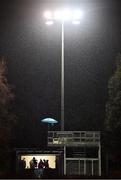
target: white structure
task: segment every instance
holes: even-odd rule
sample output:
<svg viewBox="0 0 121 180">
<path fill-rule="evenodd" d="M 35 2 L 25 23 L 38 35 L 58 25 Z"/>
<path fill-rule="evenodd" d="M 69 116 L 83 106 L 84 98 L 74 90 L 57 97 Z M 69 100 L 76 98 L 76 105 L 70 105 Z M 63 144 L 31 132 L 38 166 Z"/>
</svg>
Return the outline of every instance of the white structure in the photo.
<svg viewBox="0 0 121 180">
<path fill-rule="evenodd" d="M 98 131 L 49 131 L 48 134 L 48 146 L 57 147 L 64 147 L 64 174 L 87 175 L 97 175 L 101 176 L 101 153 L 100 136 L 100 132 Z"/>
</svg>

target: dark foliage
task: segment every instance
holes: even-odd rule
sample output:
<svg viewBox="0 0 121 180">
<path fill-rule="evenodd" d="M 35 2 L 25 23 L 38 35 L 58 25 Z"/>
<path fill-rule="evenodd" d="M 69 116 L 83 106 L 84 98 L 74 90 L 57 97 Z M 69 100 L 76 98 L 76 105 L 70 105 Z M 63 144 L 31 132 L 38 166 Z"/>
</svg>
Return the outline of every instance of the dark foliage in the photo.
<svg viewBox="0 0 121 180">
<path fill-rule="evenodd" d="M 121 122 L 121 54 L 119 54 L 116 59 L 116 65 L 115 70 L 113 75 L 109 81 L 108 88 L 108 96 L 109 94 L 108 100 L 106 106 L 106 110 L 105 129 L 105 136 L 104 141 L 103 141 L 106 152 L 107 166 L 108 171 L 113 172 L 117 170 L 121 170 L 120 162 L 121 162 Z"/>
<path fill-rule="evenodd" d="M 14 126 L 16 123 L 16 117 L 12 112 L 12 104 L 14 97 L 13 93 L 12 93 L 11 89 L 8 84 L 6 77 L 6 62 L 4 58 L 2 57 L 0 57 L 0 171 L 7 170 L 9 169 L 10 164 L 10 160 L 11 144 L 13 136 L 13 130 Z"/>
<path fill-rule="evenodd" d="M 106 129 L 107 129 L 112 132 L 114 132 L 118 130 L 121 126 L 121 54 L 119 54 L 116 59 L 116 68 L 114 74 L 109 81 L 108 90 L 109 90 L 108 92 L 109 96 L 108 101 L 106 105 Z"/>
</svg>

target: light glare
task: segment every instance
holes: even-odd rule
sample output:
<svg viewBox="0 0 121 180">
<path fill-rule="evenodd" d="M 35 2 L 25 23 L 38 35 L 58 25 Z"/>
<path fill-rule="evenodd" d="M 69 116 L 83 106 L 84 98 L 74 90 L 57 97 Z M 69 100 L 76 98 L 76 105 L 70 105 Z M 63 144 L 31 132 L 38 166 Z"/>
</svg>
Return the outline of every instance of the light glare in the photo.
<svg viewBox="0 0 121 180">
<path fill-rule="evenodd" d="M 68 9 L 66 9 L 62 11 L 62 20 L 70 20 L 72 16 L 71 11 Z"/>
<path fill-rule="evenodd" d="M 53 11 L 45 11 L 44 16 L 47 20 L 52 20 L 52 21 L 56 20 L 67 21 L 73 21 L 80 20 L 83 16 L 83 12 L 81 10 L 77 9 L 72 10 L 70 9 L 61 9 L 63 10 L 58 10 L 51 12 Z"/>
<path fill-rule="evenodd" d="M 76 25 L 80 24 L 80 21 L 79 20 L 75 20 L 71 22 L 73 23 L 72 24 Z"/>
<path fill-rule="evenodd" d="M 47 25 L 53 25 L 55 23 L 51 20 L 49 20 L 44 23 Z"/>
<path fill-rule="evenodd" d="M 54 19 L 56 20 L 60 20 L 61 18 L 61 11 L 55 11 L 54 14 Z"/>
<path fill-rule="evenodd" d="M 74 20 L 78 20 L 82 18 L 83 14 L 82 11 L 78 10 L 74 10 L 73 13 L 73 18 Z"/>
<path fill-rule="evenodd" d="M 50 11 L 45 11 L 44 16 L 46 19 L 52 19 L 52 12 Z"/>
</svg>

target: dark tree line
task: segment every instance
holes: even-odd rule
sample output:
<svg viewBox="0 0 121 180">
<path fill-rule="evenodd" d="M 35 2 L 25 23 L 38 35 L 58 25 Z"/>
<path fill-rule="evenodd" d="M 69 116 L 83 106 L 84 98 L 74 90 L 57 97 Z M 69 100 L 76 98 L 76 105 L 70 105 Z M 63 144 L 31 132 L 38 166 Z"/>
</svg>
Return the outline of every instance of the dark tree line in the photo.
<svg viewBox="0 0 121 180">
<path fill-rule="evenodd" d="M 12 106 L 14 98 L 14 95 L 7 81 L 6 75 L 7 69 L 6 61 L 5 58 L 1 57 L 0 58 L 0 171 L 7 171 L 10 167 L 10 158 L 11 146 L 12 140 L 14 136 L 13 133 L 14 127 L 16 123 L 16 117 L 12 111 Z"/>
<path fill-rule="evenodd" d="M 108 100 L 106 106 L 106 110 L 105 129 L 105 139 L 104 137 L 105 144 L 105 148 L 107 148 L 108 161 L 110 161 L 112 162 L 112 168 L 116 170 L 121 170 L 121 54 L 118 54 L 118 55 L 115 60 L 115 65 L 114 72 L 112 76 L 109 81 L 108 86 Z M 111 164 L 111 163 L 107 162 L 110 164 L 109 167 Z"/>
<path fill-rule="evenodd" d="M 121 54 L 119 54 L 116 59 L 116 66 L 115 71 L 113 75 L 109 81 L 108 88 L 108 94 L 109 96 L 108 101 L 106 107 L 106 128 L 110 131 L 117 131 L 120 127 L 121 129 Z"/>
</svg>

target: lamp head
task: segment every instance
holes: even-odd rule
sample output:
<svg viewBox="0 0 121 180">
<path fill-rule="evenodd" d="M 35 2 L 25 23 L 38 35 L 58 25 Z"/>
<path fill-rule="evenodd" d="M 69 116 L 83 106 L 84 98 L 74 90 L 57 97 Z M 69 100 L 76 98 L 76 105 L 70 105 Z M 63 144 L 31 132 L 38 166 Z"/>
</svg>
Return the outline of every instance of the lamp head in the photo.
<svg viewBox="0 0 121 180">
<path fill-rule="evenodd" d="M 54 21 L 60 20 L 61 21 L 71 21 L 75 22 L 81 20 L 81 19 L 83 16 L 83 12 L 81 10 L 77 9 L 72 10 L 70 9 L 60 9 L 62 10 L 49 11 L 45 11 L 44 16 L 47 21 L 49 20 Z"/>
<path fill-rule="evenodd" d="M 54 24 L 54 21 L 52 20 L 48 20 L 44 23 L 47 25 L 51 25 L 50 26 Z"/>
<path fill-rule="evenodd" d="M 54 18 L 52 16 L 52 12 L 50 11 L 45 11 L 44 14 L 44 18 L 47 20 Z"/>
</svg>

